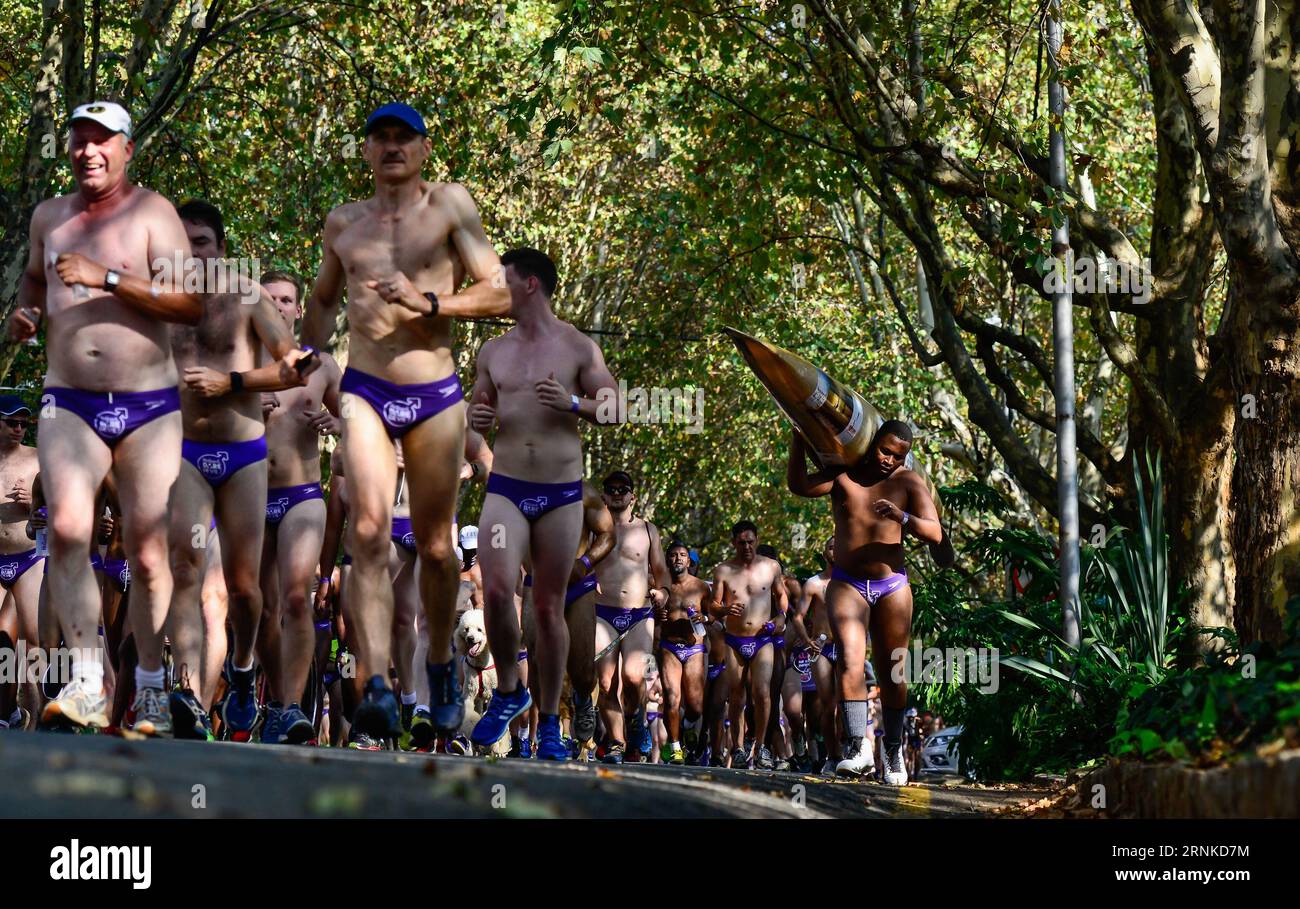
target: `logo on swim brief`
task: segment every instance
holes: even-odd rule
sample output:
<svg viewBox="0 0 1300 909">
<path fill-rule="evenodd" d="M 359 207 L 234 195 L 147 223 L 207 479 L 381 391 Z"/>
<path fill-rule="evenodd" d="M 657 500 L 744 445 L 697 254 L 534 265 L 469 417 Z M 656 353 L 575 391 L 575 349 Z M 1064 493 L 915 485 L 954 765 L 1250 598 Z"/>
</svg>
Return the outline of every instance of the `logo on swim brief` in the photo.
<svg viewBox="0 0 1300 909">
<path fill-rule="evenodd" d="M 289 500 L 287 497 L 281 497 L 274 501 L 268 501 L 266 508 L 266 515 L 268 520 L 273 521 L 280 521 L 288 510 Z"/>
<path fill-rule="evenodd" d="M 408 532 L 403 535 L 401 539 L 401 545 L 405 548 L 410 549 L 414 549 L 416 545 L 416 539 L 413 532 Z"/>
<path fill-rule="evenodd" d="M 119 585 L 124 589 L 129 586 L 131 578 L 129 564 L 124 564 L 118 575 Z"/>
<path fill-rule="evenodd" d="M 224 475 L 227 468 L 228 452 L 223 451 L 204 454 L 198 458 L 197 465 L 203 476 L 210 478 L 216 478 Z"/>
<path fill-rule="evenodd" d="M 580 493 L 582 491 L 579 489 L 570 489 L 564 491 L 563 494 L 566 497 L 571 497 Z"/>
<path fill-rule="evenodd" d="M 422 402 L 418 398 L 410 397 L 401 400 L 386 401 L 382 409 L 382 417 L 388 423 L 395 426 L 402 426 L 412 423 L 415 419 Z"/>
<path fill-rule="evenodd" d="M 533 517 L 541 514 L 548 504 L 548 497 L 544 496 L 525 498 L 519 502 L 519 506 L 521 513 L 527 517 Z"/>
<path fill-rule="evenodd" d="M 744 657 L 749 658 L 753 656 L 757 649 L 758 644 L 755 640 L 741 644 L 740 651 Z"/>
<path fill-rule="evenodd" d="M 17 575 L 17 566 L 13 564 L 6 564 L 0 567 L 0 579 L 7 581 L 13 580 Z"/>
<path fill-rule="evenodd" d="M 102 436 L 113 437 L 119 436 L 126 430 L 128 415 L 127 408 L 118 407 L 111 410 L 101 411 L 94 417 L 94 430 Z"/>
</svg>

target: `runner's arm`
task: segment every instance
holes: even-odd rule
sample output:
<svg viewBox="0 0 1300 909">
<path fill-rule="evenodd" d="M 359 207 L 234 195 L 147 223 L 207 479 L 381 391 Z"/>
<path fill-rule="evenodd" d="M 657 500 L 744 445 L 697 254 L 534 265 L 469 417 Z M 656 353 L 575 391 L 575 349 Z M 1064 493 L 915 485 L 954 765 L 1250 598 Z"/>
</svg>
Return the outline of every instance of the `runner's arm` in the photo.
<svg viewBox="0 0 1300 909">
<path fill-rule="evenodd" d="M 586 553 L 593 566 L 599 563 L 613 550 L 615 543 L 615 526 L 612 517 L 599 492 L 595 491 L 593 496 L 584 496 L 584 505 L 586 526 L 590 529 L 593 535 L 591 543 Z M 584 482 L 584 489 L 589 485 Z"/>
<path fill-rule="evenodd" d="M 465 441 L 465 461 L 469 474 L 460 478 L 474 482 L 485 482 L 491 471 L 493 460 L 493 453 L 482 435 L 467 425 Z"/>
<path fill-rule="evenodd" d="M 617 407 L 612 408 L 614 413 L 611 419 L 609 403 L 617 400 L 618 385 L 607 366 L 600 348 L 588 338 L 584 338 L 589 354 L 579 372 L 579 383 L 582 394 L 579 396 L 577 414 L 580 418 L 599 425 L 609 425 L 617 422 Z"/>
<path fill-rule="evenodd" d="M 660 535 L 657 527 L 653 523 L 646 521 L 650 534 L 650 547 L 649 558 L 651 571 L 654 582 L 664 596 L 664 603 L 669 598 L 671 577 L 667 567 L 666 559 L 662 548 Z"/>
<path fill-rule="evenodd" d="M 822 470 L 809 475 L 807 468 L 807 450 L 804 442 L 797 430 L 792 430 L 789 459 L 787 469 L 787 485 L 791 492 L 801 497 L 815 498 L 827 495 L 833 487 L 834 480 L 840 470 Z"/>
<path fill-rule="evenodd" d="M 16 306 L 9 318 L 8 333 L 11 340 L 22 341 L 34 337 L 44 316 L 48 288 L 45 274 L 43 217 L 50 208 L 43 202 L 33 212 L 29 228 L 29 257 L 19 283 Z"/>
<path fill-rule="evenodd" d="M 328 215 L 325 223 L 322 262 L 314 285 L 306 301 L 301 332 L 302 344 L 320 350 L 325 350 L 334 331 L 345 282 L 345 273 L 341 262 L 333 246 L 345 225 L 340 209 L 336 209 Z"/>
<path fill-rule="evenodd" d="M 511 297 L 504 278 L 504 270 L 497 253 L 485 234 L 477 206 L 467 190 L 459 183 L 449 183 L 444 190 L 454 225 L 451 233 L 451 239 L 473 283 L 445 298 L 438 297 L 438 315 L 462 319 L 483 319 L 509 316 L 511 311 Z"/>
<path fill-rule="evenodd" d="M 934 545 L 943 542 L 943 528 L 938 519 L 937 510 L 925 484 L 917 474 L 911 473 L 908 479 L 908 510 L 907 521 L 902 527 L 904 536 L 909 534 L 924 542 Z M 894 518 L 901 520 L 901 516 Z"/>
<path fill-rule="evenodd" d="M 148 260 L 151 264 L 149 278 L 119 271 L 118 285 L 111 290 L 112 295 L 135 310 L 163 321 L 192 325 L 198 324 L 204 312 L 205 295 L 177 289 L 184 281 L 184 275 L 164 274 L 176 261 L 185 262 L 184 269 L 195 267 L 187 235 L 174 207 L 160 196 L 152 194 L 145 203 L 148 222 Z M 82 285 L 89 288 L 105 289 L 109 268 L 77 253 L 63 253 L 56 259 L 56 267 L 65 283 Z"/>
<path fill-rule="evenodd" d="M 337 559 L 346 517 L 343 505 L 343 488 L 346 482 L 345 477 L 338 473 L 333 473 L 331 479 L 327 507 L 327 516 L 318 569 L 318 578 L 331 577 Z"/>
</svg>

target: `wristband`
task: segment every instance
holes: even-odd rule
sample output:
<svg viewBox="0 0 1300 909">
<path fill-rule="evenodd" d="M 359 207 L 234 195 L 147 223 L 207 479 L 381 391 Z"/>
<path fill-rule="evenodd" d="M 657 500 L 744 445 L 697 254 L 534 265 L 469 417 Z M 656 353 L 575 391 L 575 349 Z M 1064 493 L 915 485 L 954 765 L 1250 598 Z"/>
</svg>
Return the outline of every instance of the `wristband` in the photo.
<svg viewBox="0 0 1300 909">
<path fill-rule="evenodd" d="M 903 517 L 901 522 L 901 526 L 906 526 L 910 519 L 910 515 L 905 510 L 903 513 Z"/>
<path fill-rule="evenodd" d="M 775 626 L 773 622 L 769 621 L 763 627 L 764 632 L 769 635 L 775 631 Z"/>
<path fill-rule="evenodd" d="M 578 414 L 580 407 L 580 398 L 575 394 L 571 396 L 571 411 Z"/>
<path fill-rule="evenodd" d="M 331 577 L 318 577 L 318 585 L 325 585 L 331 583 Z"/>
<path fill-rule="evenodd" d="M 231 372 L 229 375 L 232 394 L 241 394 L 244 390 L 244 380 L 241 372 Z"/>
<path fill-rule="evenodd" d="M 429 318 L 435 317 L 439 314 L 440 304 L 436 294 L 429 292 L 422 295 L 431 303 L 431 311 L 425 316 Z"/>
<path fill-rule="evenodd" d="M 584 554 L 578 559 L 584 565 L 588 572 L 592 572 L 592 563 L 588 555 Z"/>
</svg>

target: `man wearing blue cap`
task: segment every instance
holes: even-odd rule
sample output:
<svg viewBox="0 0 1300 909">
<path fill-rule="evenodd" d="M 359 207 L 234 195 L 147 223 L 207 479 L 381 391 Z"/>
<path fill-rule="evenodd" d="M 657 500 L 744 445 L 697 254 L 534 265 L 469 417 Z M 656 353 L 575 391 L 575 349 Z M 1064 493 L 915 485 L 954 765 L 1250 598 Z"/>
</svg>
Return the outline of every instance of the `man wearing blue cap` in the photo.
<svg viewBox="0 0 1300 909">
<path fill-rule="evenodd" d="M 31 509 L 31 492 L 38 469 L 37 450 L 23 443 L 32 412 L 18 395 L 0 395 L 0 589 L 0 650 L 14 650 L 17 640 L 21 638 L 31 646 L 38 645 L 37 615 L 44 559 L 25 532 Z M 18 683 L 25 675 L 20 672 L 17 679 L 0 680 L 0 729 L 22 727 L 24 720 L 17 703 Z"/>
<path fill-rule="evenodd" d="M 30 223 L 30 255 L 18 291 L 18 304 L 9 322 L 10 338 L 21 341 L 32 337 L 47 316 L 47 371 L 40 409 L 39 456 L 43 489 L 48 503 L 49 601 L 57 611 L 67 646 L 73 649 L 72 679 L 44 710 L 42 721 L 101 727 L 107 724 L 103 661 L 97 645 L 101 598 L 90 563 L 96 496 L 111 469 L 119 489 L 126 553 L 133 571 L 127 611 L 138 651 L 133 731 L 148 735 L 166 733 L 170 726 L 163 686 L 163 630 L 172 588 L 166 536 L 167 493 L 177 478 L 181 453 L 178 374 L 171 352 L 167 322 L 197 323 L 203 314 L 202 294 L 183 290 L 172 263 L 190 258 L 189 243 L 179 217 L 168 199 L 131 183 L 126 172 L 134 151 L 129 114 L 115 103 L 91 102 L 72 111 L 67 148 L 77 191 L 38 204 Z"/>
<path fill-rule="evenodd" d="M 302 342 L 321 349 L 329 342 L 345 286 L 348 294 L 349 363 L 341 382 L 345 461 L 350 497 L 349 547 L 354 558 L 345 598 L 358 606 L 349 624 L 366 686 L 353 720 L 354 745 L 366 747 L 400 734 L 399 703 L 384 679 L 390 664 L 393 594 L 387 570 L 396 472 L 394 441 L 402 439 L 419 565 L 419 586 L 429 634 L 430 711 L 435 730 L 450 735 L 459 728 L 463 711 L 451 647 L 459 573 L 451 533 L 464 445 L 465 408 L 451 347 L 452 320 L 500 317 L 510 313 L 510 298 L 495 250 L 485 237 L 477 207 L 461 184 L 425 182 L 420 174 L 432 148 L 422 117 L 407 105 L 395 103 L 379 108 L 368 117 L 363 152 L 375 179 L 373 197 L 337 207 L 326 218 L 321 269 L 306 305 Z"/>
</svg>

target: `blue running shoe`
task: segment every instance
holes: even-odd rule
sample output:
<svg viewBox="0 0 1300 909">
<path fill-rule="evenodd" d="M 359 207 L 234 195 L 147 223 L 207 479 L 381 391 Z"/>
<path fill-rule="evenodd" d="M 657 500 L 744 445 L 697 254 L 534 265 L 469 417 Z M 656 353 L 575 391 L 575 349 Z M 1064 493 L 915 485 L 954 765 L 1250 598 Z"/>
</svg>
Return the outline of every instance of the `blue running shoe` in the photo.
<svg viewBox="0 0 1300 909">
<path fill-rule="evenodd" d="M 264 744 L 281 744 L 281 722 L 284 711 L 283 705 L 277 701 L 271 701 L 265 705 L 263 721 L 260 730 L 260 741 Z"/>
<path fill-rule="evenodd" d="M 495 690 L 487 709 L 471 733 L 471 740 L 477 747 L 490 748 L 507 733 L 510 722 L 527 711 L 532 705 L 532 699 L 526 687 L 521 684 L 517 684 L 515 693 L 505 693 L 499 688 Z"/>
<path fill-rule="evenodd" d="M 529 759 L 533 757 L 533 747 L 531 737 L 524 737 L 519 740 L 518 758 Z"/>
<path fill-rule="evenodd" d="M 299 705 L 295 703 L 287 706 L 283 711 L 280 717 L 279 737 L 278 743 L 282 744 L 299 745 L 311 742 L 316 736 L 316 730 Z"/>
<path fill-rule="evenodd" d="M 387 685 L 383 676 L 375 675 L 365 684 L 362 702 L 358 706 L 355 712 L 352 725 L 358 731 L 374 739 L 396 738 L 401 734 L 400 713 L 400 704 L 395 694 Z"/>
<path fill-rule="evenodd" d="M 639 710 L 634 719 L 628 741 L 636 743 L 638 752 L 643 755 L 649 755 L 653 748 L 653 742 L 651 730 L 644 720 L 644 712 Z"/>
<path fill-rule="evenodd" d="M 569 757 L 569 750 L 566 746 L 561 734 L 559 719 L 558 715 L 550 715 L 542 714 L 540 718 L 538 728 L 538 743 L 535 756 L 540 760 L 568 761 Z"/>
<path fill-rule="evenodd" d="M 255 671 L 251 669 L 243 671 L 234 670 L 228 663 L 226 672 L 231 683 L 219 707 L 223 725 L 223 738 L 238 742 L 246 742 L 251 741 L 261 718 L 261 711 L 256 699 L 255 684 Z"/>
<path fill-rule="evenodd" d="M 456 670 L 455 659 L 444 664 L 425 664 L 430 688 L 429 716 L 435 733 L 444 737 L 453 735 L 458 731 L 464 720 L 464 707 L 461 683 Z"/>
</svg>

